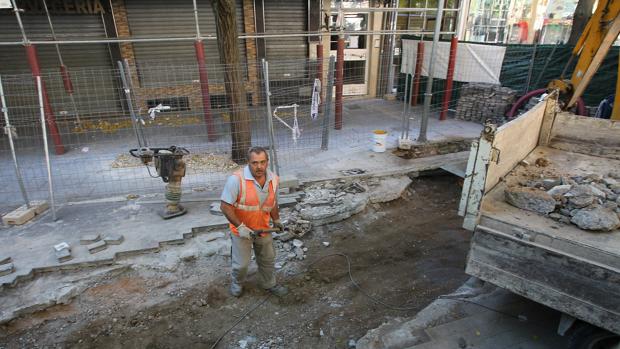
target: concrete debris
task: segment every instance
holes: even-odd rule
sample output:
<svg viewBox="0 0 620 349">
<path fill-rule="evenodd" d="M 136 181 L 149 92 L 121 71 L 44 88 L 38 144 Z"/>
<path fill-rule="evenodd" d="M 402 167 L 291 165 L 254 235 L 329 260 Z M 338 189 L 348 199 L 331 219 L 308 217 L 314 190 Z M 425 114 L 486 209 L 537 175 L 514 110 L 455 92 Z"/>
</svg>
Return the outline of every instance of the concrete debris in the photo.
<svg viewBox="0 0 620 349">
<path fill-rule="evenodd" d="M 607 208 L 596 206 L 593 206 L 579 210 L 571 219 L 571 221 L 582 229 L 600 231 L 610 231 L 620 227 L 620 220 L 617 213 Z"/>
<path fill-rule="evenodd" d="M 101 251 L 106 249 L 107 247 L 107 245 L 105 241 L 101 240 L 87 246 L 89 253 L 93 254 Z"/>
<path fill-rule="evenodd" d="M 572 208 L 581 208 L 589 206 L 595 202 L 595 197 L 592 190 L 592 186 L 579 184 L 571 187 L 569 191 L 563 195 L 568 201 L 568 206 Z"/>
<path fill-rule="evenodd" d="M 505 191 L 505 198 L 507 202 L 519 208 L 544 214 L 547 214 L 554 211 L 556 204 L 555 199 L 545 191 L 529 187 L 508 187 Z"/>
<path fill-rule="evenodd" d="M 400 176 L 398 177 L 389 177 L 381 178 L 378 182 L 377 186 L 371 188 L 369 191 L 370 198 L 369 199 L 371 204 L 382 203 L 392 201 L 397 199 L 401 197 L 404 192 L 409 186 L 413 182 L 410 178 L 406 176 Z"/>
<path fill-rule="evenodd" d="M 83 245 L 89 245 L 95 242 L 97 242 L 101 239 L 100 234 L 96 233 L 92 234 L 83 235 L 80 239 L 80 244 Z"/>
<path fill-rule="evenodd" d="M 210 213 L 216 215 L 223 215 L 223 214 L 220 207 L 221 203 L 218 201 L 214 202 L 212 202 L 210 206 Z"/>
<path fill-rule="evenodd" d="M 348 186 L 344 188 L 343 189 L 345 193 L 356 194 L 365 192 L 366 190 L 364 187 L 357 182 L 353 182 Z M 344 195 L 346 194 L 340 193 L 335 197 L 345 196 Z"/>
<path fill-rule="evenodd" d="M 295 239 L 293 241 L 293 245 L 296 247 L 302 247 L 304 244 L 301 240 Z"/>
<path fill-rule="evenodd" d="M 308 206 L 305 207 L 300 210 L 300 216 L 305 220 L 311 221 L 314 226 L 318 226 L 343 220 L 364 210 L 368 201 L 368 196 L 365 192 L 358 194 L 348 194 L 333 201 L 332 201 L 330 205 Z"/>
<path fill-rule="evenodd" d="M 356 347 L 356 341 L 353 339 L 349 339 L 347 342 L 347 349 L 355 349 Z"/>
<path fill-rule="evenodd" d="M 547 191 L 548 194 L 553 197 L 557 200 L 570 190 L 572 186 L 570 185 L 557 185 Z"/>
<path fill-rule="evenodd" d="M 323 246 L 328 247 L 330 246 L 330 243 L 328 242 L 324 242 L 326 241 L 322 242 Z"/>
<path fill-rule="evenodd" d="M 620 196 L 614 190 L 618 184 L 617 178 L 603 177 L 594 173 L 581 176 L 574 176 L 542 177 L 549 171 L 540 169 L 541 173 L 529 173 L 528 176 L 541 176 L 542 180 L 533 179 L 529 180 L 517 180 L 521 186 L 509 185 L 505 192 L 506 201 L 514 206 L 544 214 L 548 214 L 549 218 L 565 224 L 573 224 L 584 230 L 599 231 L 610 231 L 620 227 Z M 541 190 L 559 182 L 563 184 L 555 185 L 546 191 Z M 554 207 L 549 197 L 555 201 Z"/>
<path fill-rule="evenodd" d="M 456 110 L 456 119 L 472 121 L 483 124 L 488 121 L 489 122 L 500 125 L 506 121 L 505 115 L 509 107 L 516 101 L 517 92 L 509 88 L 498 85 L 485 83 L 469 83 L 462 87 L 459 99 L 458 100 Z"/>
<path fill-rule="evenodd" d="M 185 262 L 189 262 L 197 259 L 199 252 L 193 249 L 189 249 L 182 252 L 179 257 L 180 257 L 181 260 Z"/>
<path fill-rule="evenodd" d="M 15 270 L 13 263 L 8 263 L 0 265 L 0 277 L 3 276 L 13 273 Z"/>
<path fill-rule="evenodd" d="M 104 240 L 106 244 L 111 245 L 119 245 L 124 241 L 124 237 L 122 234 L 114 233 L 110 233 L 105 236 L 103 240 Z"/>
</svg>

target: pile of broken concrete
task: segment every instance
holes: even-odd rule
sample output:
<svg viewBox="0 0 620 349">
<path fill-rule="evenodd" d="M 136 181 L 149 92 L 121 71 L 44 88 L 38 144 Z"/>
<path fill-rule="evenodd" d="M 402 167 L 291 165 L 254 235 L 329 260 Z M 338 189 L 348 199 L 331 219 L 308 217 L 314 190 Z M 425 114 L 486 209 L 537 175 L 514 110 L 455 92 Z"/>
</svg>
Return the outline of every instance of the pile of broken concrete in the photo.
<svg viewBox="0 0 620 349">
<path fill-rule="evenodd" d="M 562 223 L 575 225 L 582 229 L 592 231 L 611 231 L 620 227 L 620 173 L 611 173 L 605 177 L 597 174 L 589 174 L 585 176 L 563 176 L 555 178 L 542 178 L 538 180 L 521 181 L 518 185 L 507 186 L 505 193 L 505 198 L 507 202 L 514 206 L 542 214 Z"/>
</svg>

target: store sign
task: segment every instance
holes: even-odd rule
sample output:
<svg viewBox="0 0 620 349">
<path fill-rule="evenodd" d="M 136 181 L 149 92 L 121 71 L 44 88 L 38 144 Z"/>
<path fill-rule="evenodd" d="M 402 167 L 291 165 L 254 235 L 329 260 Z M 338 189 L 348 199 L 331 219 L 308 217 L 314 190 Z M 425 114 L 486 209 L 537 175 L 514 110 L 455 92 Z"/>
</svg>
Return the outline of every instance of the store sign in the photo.
<svg viewBox="0 0 620 349">
<path fill-rule="evenodd" d="M 100 0 L 49 0 L 46 2 L 49 12 L 52 14 L 97 14 L 106 13 Z M 24 10 L 24 14 L 45 14 L 45 9 L 41 0 L 27 0 L 25 1 L 18 1 L 17 4 L 18 8 Z M 4 0 L 0 0 L 1 4 Z"/>
</svg>

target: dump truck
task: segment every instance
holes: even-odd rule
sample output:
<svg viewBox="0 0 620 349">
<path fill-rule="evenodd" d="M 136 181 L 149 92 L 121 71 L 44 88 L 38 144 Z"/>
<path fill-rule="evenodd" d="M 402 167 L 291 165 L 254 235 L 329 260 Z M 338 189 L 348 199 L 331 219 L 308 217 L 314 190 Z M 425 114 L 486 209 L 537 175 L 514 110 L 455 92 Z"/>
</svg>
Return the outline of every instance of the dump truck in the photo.
<svg viewBox="0 0 620 349">
<path fill-rule="evenodd" d="M 609 231 L 585 230 L 574 224 L 574 219 L 549 212 L 536 212 L 536 208 L 520 208 L 508 202 L 507 193 L 513 184 L 524 184 L 554 173 L 566 180 L 620 174 L 620 122 L 580 116 L 561 110 L 558 106 L 557 93 L 552 93 L 532 109 L 502 126 L 486 125 L 479 140 L 473 140 L 467 165 L 459 209 L 459 214 L 464 218 L 463 227 L 473 232 L 466 264 L 466 273 L 561 312 L 558 333 L 569 336 L 570 348 L 620 348 L 620 231 L 617 226 Z"/>
</svg>

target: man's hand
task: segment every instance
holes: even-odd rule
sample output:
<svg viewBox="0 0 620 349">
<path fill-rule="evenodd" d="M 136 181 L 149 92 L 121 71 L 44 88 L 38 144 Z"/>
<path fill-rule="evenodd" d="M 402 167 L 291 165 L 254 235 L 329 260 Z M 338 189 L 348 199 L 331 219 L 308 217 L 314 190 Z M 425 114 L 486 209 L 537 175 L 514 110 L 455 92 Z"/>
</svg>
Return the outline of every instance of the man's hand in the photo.
<svg viewBox="0 0 620 349">
<path fill-rule="evenodd" d="M 278 219 L 274 220 L 273 219 L 273 224 L 274 228 L 278 228 L 282 233 L 284 230 L 284 226 L 280 220 Z"/>
<path fill-rule="evenodd" d="M 245 225 L 246 224 L 241 223 L 237 228 L 238 233 L 241 238 L 250 239 L 253 237 L 253 230 L 252 230 Z"/>
</svg>

